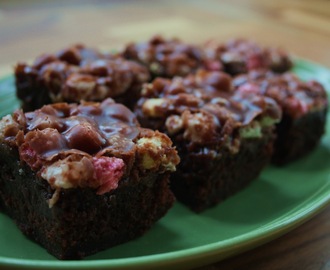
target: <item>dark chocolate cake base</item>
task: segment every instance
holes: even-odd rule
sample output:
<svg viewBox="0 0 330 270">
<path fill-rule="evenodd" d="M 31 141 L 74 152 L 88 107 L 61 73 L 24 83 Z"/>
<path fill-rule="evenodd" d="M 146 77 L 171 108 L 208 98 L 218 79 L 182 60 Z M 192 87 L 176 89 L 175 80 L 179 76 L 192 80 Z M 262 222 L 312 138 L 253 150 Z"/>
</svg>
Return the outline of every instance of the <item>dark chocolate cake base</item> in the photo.
<svg viewBox="0 0 330 270">
<path fill-rule="evenodd" d="M 174 197 L 169 188 L 168 174 L 160 175 L 153 173 L 140 177 L 137 173 L 132 173 L 129 179 L 122 179 L 118 189 L 103 195 L 96 195 L 95 190 L 84 188 L 62 189 L 58 200 L 51 209 L 46 201 L 51 198 L 53 193 L 48 183 L 33 173 L 29 168 L 19 162 L 17 151 L 1 143 L 0 148 L 0 163 L 1 169 L 0 176 L 0 209 L 12 217 L 25 235 L 46 248 L 48 252 L 60 259 L 79 259 L 118 244 L 128 241 L 141 235 L 147 230 L 160 218 L 167 212 L 174 202 Z"/>
<path fill-rule="evenodd" d="M 270 161 L 273 149 L 274 138 L 273 127 L 264 130 L 262 138 L 248 139 L 242 139 L 239 153 L 233 154 L 228 151 L 219 151 L 216 153 L 204 150 L 205 151 L 197 153 L 187 151 L 185 146 L 175 142 L 177 146 L 179 154 L 181 158 L 181 162 L 177 168 L 177 172 L 171 175 L 171 187 L 177 199 L 196 212 L 200 212 L 215 205 L 244 188 L 253 180 L 257 178 L 261 171 Z"/>
<path fill-rule="evenodd" d="M 305 156 L 315 149 L 325 131 L 327 108 L 320 110 L 311 112 L 297 119 L 293 119 L 285 113 L 280 123 L 277 126 L 277 138 L 275 142 L 274 153 L 272 158 L 272 162 L 277 165 L 284 165 Z"/>
<path fill-rule="evenodd" d="M 42 87 L 41 83 L 39 83 L 37 79 L 38 75 L 35 71 L 30 71 L 29 73 L 25 72 L 23 67 L 21 66 L 16 69 L 15 74 L 16 94 L 18 98 L 22 101 L 21 106 L 24 111 L 32 111 L 41 107 L 46 104 L 52 103 L 49 94 L 49 92 L 46 87 Z"/>
</svg>

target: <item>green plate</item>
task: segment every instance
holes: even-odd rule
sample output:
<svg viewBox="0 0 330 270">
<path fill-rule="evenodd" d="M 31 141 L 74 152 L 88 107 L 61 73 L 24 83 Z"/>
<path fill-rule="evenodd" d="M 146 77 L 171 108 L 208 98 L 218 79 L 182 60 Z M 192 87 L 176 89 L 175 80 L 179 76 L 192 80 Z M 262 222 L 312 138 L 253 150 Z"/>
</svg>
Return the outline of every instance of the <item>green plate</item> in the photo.
<svg viewBox="0 0 330 270">
<path fill-rule="evenodd" d="M 7 216 L 0 214 L 0 269 L 132 269 L 165 268 L 196 267 L 214 262 L 244 251 L 266 242 L 287 232 L 313 216 L 330 202 L 330 167 L 328 163 L 330 159 L 330 122 L 327 127 L 327 134 L 320 145 L 312 154 L 305 158 L 281 169 L 270 166 L 247 188 L 219 205 L 200 214 L 194 214 L 179 203 L 175 204 L 168 214 L 157 223 L 152 229 L 139 239 L 126 243 L 91 256 L 81 261 L 60 261 L 51 256 L 41 247 L 25 238 Z M 322 82 L 330 90 L 330 71 L 323 67 L 305 60 L 297 59 L 295 65 L 294 72 L 306 80 L 314 78 Z M 0 111 L 1 115 L 11 112 L 18 104 L 14 95 L 13 78 L 8 76 L 0 81 Z"/>
</svg>

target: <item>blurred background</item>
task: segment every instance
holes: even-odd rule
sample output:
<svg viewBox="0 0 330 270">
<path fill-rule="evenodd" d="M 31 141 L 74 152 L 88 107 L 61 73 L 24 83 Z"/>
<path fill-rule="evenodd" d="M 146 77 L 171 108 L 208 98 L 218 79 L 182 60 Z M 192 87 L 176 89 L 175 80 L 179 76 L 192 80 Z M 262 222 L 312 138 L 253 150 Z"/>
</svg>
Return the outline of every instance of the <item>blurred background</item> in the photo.
<svg viewBox="0 0 330 270">
<path fill-rule="evenodd" d="M 202 1 L 194 0 L 189 1 L 179 0 L 158 1 L 136 0 L 96 0 L 92 1 L 80 0 L 59 1 L 35 0 L 26 1 L 12 0 L 8 1 L 0 0 L 0 74 L 9 73 L 16 62 L 31 60 L 43 52 L 53 52 L 74 43 L 80 42 L 104 49 L 118 49 L 126 42 L 131 41 L 146 40 L 155 33 L 162 34 L 168 37 L 178 37 L 188 42 L 201 43 L 211 39 L 220 40 L 236 37 L 244 37 L 252 39 L 263 44 L 282 47 L 295 55 L 309 59 L 330 67 L 330 1 L 326 0 L 288 0 L 267 1 L 257 0 L 206 0 Z"/>
</svg>

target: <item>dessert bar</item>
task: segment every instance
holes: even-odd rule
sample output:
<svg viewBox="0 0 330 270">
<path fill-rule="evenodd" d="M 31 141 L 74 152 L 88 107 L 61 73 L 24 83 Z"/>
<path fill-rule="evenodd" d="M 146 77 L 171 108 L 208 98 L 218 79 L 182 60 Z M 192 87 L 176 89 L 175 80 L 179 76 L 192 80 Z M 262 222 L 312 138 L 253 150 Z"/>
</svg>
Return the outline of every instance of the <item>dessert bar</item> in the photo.
<svg viewBox="0 0 330 270">
<path fill-rule="evenodd" d="M 325 131 L 326 117 L 328 104 L 326 92 L 324 88 L 320 83 L 313 81 L 304 82 L 295 75 L 290 73 L 276 74 L 270 71 L 251 71 L 250 73 L 238 76 L 233 80 L 235 91 L 243 93 L 260 94 L 270 97 L 276 101 L 282 109 L 283 113 L 282 119 L 277 125 L 277 136 L 273 158 L 273 162 L 279 165 L 283 165 L 295 160 L 308 154 L 316 147 Z"/>
<path fill-rule="evenodd" d="M 162 131 L 169 135 L 177 149 L 181 160 L 176 172 L 171 176 L 171 186 L 177 198 L 193 210 L 199 212 L 214 205 L 240 190 L 257 177 L 261 171 L 268 163 L 272 155 L 273 144 L 275 137 L 275 124 L 280 120 L 281 111 L 275 101 L 261 95 L 252 95 L 248 93 L 235 93 L 231 85 L 231 78 L 226 73 L 215 71 L 199 71 L 194 75 L 190 75 L 184 78 L 176 77 L 172 79 L 158 78 L 144 87 L 141 98 L 136 109 L 136 113 L 142 126 Z"/>
<path fill-rule="evenodd" d="M 130 240 L 143 234 L 170 209 L 175 199 L 169 187 L 169 174 L 174 171 L 179 159 L 170 139 L 166 135 L 156 131 L 140 128 L 133 113 L 121 104 L 117 104 L 111 99 L 107 99 L 101 103 L 85 102 L 79 105 L 63 103 L 47 105 L 36 111 L 24 113 L 20 109 L 0 120 L 0 209 L 14 219 L 21 231 L 30 238 L 43 246 L 52 254 L 60 259 L 79 259 L 107 248 Z"/>
<path fill-rule="evenodd" d="M 117 55 L 102 53 L 96 50 L 80 45 L 75 45 L 60 51 L 54 54 L 44 54 L 37 58 L 31 66 L 25 63 L 18 63 L 15 68 L 16 93 L 22 104 L 23 111 L 29 111 L 37 109 L 47 104 L 62 102 L 80 102 L 81 100 L 90 101 L 102 101 L 109 97 L 132 108 L 139 96 L 142 84 L 149 80 L 149 72 L 145 67 L 135 62 L 123 59 Z"/>
</svg>

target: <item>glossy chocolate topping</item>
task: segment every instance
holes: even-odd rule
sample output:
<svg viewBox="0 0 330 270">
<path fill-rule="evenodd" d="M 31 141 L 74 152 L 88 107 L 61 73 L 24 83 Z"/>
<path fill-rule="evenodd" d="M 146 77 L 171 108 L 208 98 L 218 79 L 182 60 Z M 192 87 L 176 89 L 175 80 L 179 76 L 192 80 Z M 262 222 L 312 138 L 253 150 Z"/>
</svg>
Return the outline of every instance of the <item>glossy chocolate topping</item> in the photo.
<svg viewBox="0 0 330 270">
<path fill-rule="evenodd" d="M 327 97 L 325 89 L 320 83 L 313 81 L 304 82 L 295 75 L 290 73 L 278 74 L 268 71 L 253 71 L 245 75 L 238 76 L 232 81 L 236 92 L 241 93 L 249 93 L 252 95 L 260 94 L 274 99 L 281 107 L 284 112 L 295 118 L 297 118 L 311 111 L 324 109 L 327 105 Z"/>
<path fill-rule="evenodd" d="M 84 103 L 80 105 L 71 105 L 63 103 L 52 105 L 47 105 L 37 111 L 26 113 L 25 143 L 29 143 L 32 148 L 41 157 L 54 156 L 55 153 L 59 153 L 69 149 L 76 149 L 87 153 L 93 155 L 100 151 L 109 145 L 109 139 L 115 135 L 122 138 L 123 143 L 129 139 L 131 140 L 137 137 L 139 131 L 137 122 L 132 112 L 122 105 L 114 103 L 110 98 L 99 105 L 96 103 Z M 35 141 L 38 143 L 31 145 Z"/>
<path fill-rule="evenodd" d="M 116 103 L 111 99 L 107 99 L 101 103 L 91 102 L 83 102 L 79 105 L 75 104 L 59 103 L 45 106 L 38 110 L 24 114 L 20 109 L 11 115 L 5 116 L 0 122 L 0 143 L 5 143 L 13 148 L 17 148 L 21 161 L 26 163 L 34 171 L 51 185 L 56 191 L 61 188 L 88 187 L 96 189 L 97 194 L 102 194 L 117 188 L 122 177 L 129 175 L 134 167 L 135 173 L 143 174 L 150 170 L 159 173 L 174 171 L 179 159 L 170 139 L 164 134 L 146 129 L 140 128 L 135 116 L 129 109 L 122 105 Z M 54 204 L 58 198 L 58 192 L 50 201 L 50 206 Z"/>
<path fill-rule="evenodd" d="M 178 39 L 166 39 L 161 36 L 154 36 L 149 41 L 142 43 L 131 43 L 126 46 L 123 52 L 123 56 L 128 59 L 132 59 L 141 63 L 148 67 L 149 71 L 155 76 L 169 77 L 180 76 L 184 76 L 197 70 L 202 67 L 213 70 L 220 70 L 221 68 L 218 61 L 212 61 L 210 60 L 206 61 L 203 50 L 200 47 L 182 42 Z"/>
<path fill-rule="evenodd" d="M 262 47 L 252 41 L 243 39 L 234 39 L 225 43 L 209 42 L 205 47 L 205 51 L 208 59 L 213 60 L 218 60 L 223 67 L 224 71 L 225 71 L 232 75 L 246 73 L 252 70 L 261 69 L 266 69 L 281 73 L 287 71 L 292 67 L 292 63 L 287 53 L 280 49 L 274 48 Z"/>
<path fill-rule="evenodd" d="M 208 71 L 200 70 L 195 74 L 184 77 L 176 77 L 172 79 L 156 78 L 151 84 L 145 85 L 136 110 L 139 120 L 148 127 L 157 128 L 166 132 L 171 135 L 182 134 L 183 138 L 194 144 L 203 145 L 219 145 L 227 138 L 237 136 L 236 130 L 241 127 L 246 127 L 253 124 L 255 120 L 262 122 L 261 120 L 267 119 L 271 126 L 281 118 L 281 110 L 274 100 L 260 95 L 234 92 L 231 83 L 231 77 L 225 73 L 218 71 Z M 263 128 L 260 125 L 258 129 Z"/>
<path fill-rule="evenodd" d="M 45 89 L 48 100 L 46 103 L 65 102 L 80 102 L 80 100 L 95 101 L 101 101 L 109 97 L 114 98 L 121 96 L 130 91 L 134 92 L 140 89 L 141 85 L 149 80 L 149 72 L 145 67 L 135 62 L 124 59 L 117 55 L 106 54 L 96 50 L 80 45 L 75 45 L 54 54 L 46 54 L 39 56 L 31 66 L 21 63 L 16 66 L 15 70 L 18 87 L 17 94 L 19 98 L 28 103 L 32 96 L 37 94 L 32 92 L 35 91 Z M 33 89 L 27 89 L 24 85 L 27 76 L 29 82 L 33 79 Z"/>
<path fill-rule="evenodd" d="M 201 70 L 193 75 L 189 75 L 185 78 L 177 77 L 171 80 L 170 79 L 158 78 L 153 81 L 153 83 L 146 86 L 143 91 L 143 97 L 139 104 L 146 102 L 150 104 L 154 102 L 159 104 L 155 107 L 155 116 L 160 116 L 174 114 L 180 114 L 187 110 L 194 112 L 202 110 L 209 112 L 217 116 L 221 123 L 230 118 L 245 125 L 250 123 L 259 115 L 268 116 L 277 120 L 280 116 L 280 111 L 278 107 L 272 99 L 258 95 L 252 95 L 248 93 L 244 93 L 234 92 L 231 85 L 231 77 L 225 73 L 217 71 L 207 71 Z"/>
</svg>

